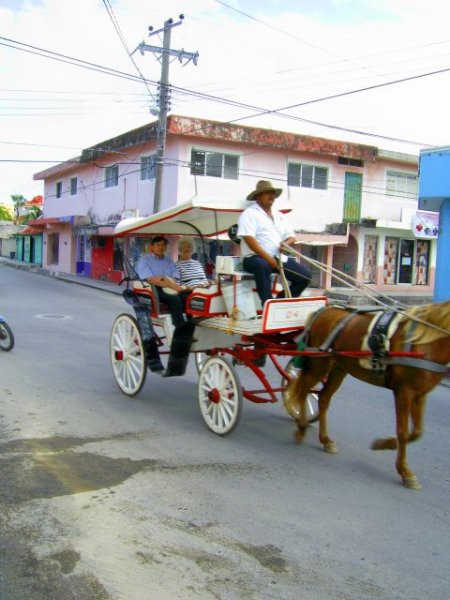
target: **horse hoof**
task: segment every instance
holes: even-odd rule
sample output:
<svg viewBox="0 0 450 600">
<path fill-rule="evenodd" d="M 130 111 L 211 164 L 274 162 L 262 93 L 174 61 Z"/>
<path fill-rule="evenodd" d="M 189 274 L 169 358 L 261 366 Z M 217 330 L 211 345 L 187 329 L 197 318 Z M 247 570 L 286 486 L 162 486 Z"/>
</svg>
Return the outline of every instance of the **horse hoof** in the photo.
<svg viewBox="0 0 450 600">
<path fill-rule="evenodd" d="M 336 444 L 334 441 L 330 441 L 323 445 L 323 447 L 325 452 L 332 454 L 334 454 L 338 452 L 338 449 Z"/>
<path fill-rule="evenodd" d="M 295 434 L 295 443 L 298 444 L 302 443 L 304 437 L 304 433 L 301 431 L 297 431 Z"/>
<path fill-rule="evenodd" d="M 416 475 L 408 477 L 403 477 L 403 485 L 409 489 L 421 490 L 422 486 L 417 477 Z"/>
</svg>

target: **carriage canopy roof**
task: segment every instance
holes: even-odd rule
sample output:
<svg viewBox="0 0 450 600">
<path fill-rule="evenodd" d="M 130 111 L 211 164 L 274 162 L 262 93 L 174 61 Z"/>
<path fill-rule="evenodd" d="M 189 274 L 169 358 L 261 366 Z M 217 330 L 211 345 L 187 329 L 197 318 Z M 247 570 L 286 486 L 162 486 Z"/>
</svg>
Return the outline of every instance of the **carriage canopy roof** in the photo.
<svg viewBox="0 0 450 600">
<path fill-rule="evenodd" d="M 161 211 L 148 217 L 123 219 L 116 226 L 114 232 L 116 236 L 131 235 L 154 235 L 158 234 L 175 235 L 201 235 L 207 237 L 227 232 L 230 227 L 236 224 L 240 215 L 245 208 L 249 207 L 250 202 L 242 199 L 234 200 L 212 200 L 194 199 Z M 281 201 L 275 203 L 274 208 L 283 212 L 288 212 L 292 209 Z"/>
</svg>

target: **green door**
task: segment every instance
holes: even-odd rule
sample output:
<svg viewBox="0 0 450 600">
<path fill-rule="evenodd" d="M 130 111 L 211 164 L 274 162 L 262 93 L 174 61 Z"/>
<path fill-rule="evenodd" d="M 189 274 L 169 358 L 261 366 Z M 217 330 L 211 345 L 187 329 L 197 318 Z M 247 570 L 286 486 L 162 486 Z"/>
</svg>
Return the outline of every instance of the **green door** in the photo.
<svg viewBox="0 0 450 600">
<path fill-rule="evenodd" d="M 26 262 L 30 262 L 30 236 L 28 236 L 30 235 L 24 236 L 24 246 L 23 261 Z"/>
<path fill-rule="evenodd" d="M 362 175 L 357 173 L 345 172 L 345 179 L 344 202 L 343 222 L 348 223 L 352 223 L 359 222 L 361 213 L 362 178 Z"/>
<path fill-rule="evenodd" d="M 33 262 L 38 265 L 42 266 L 42 235 L 37 235 L 32 237 L 34 237 L 34 257 Z"/>
</svg>

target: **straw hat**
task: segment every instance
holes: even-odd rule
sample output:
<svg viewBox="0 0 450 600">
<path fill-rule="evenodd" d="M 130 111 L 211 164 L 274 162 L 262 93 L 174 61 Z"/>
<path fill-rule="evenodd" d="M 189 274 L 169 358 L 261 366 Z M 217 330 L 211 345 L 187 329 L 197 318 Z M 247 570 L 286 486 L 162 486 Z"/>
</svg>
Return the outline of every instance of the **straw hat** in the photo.
<svg viewBox="0 0 450 600">
<path fill-rule="evenodd" d="M 266 180 L 261 180 L 257 182 L 255 190 L 254 190 L 247 196 L 247 200 L 256 200 L 257 196 L 265 192 L 273 192 L 277 198 L 283 191 L 281 188 L 274 188 L 271 182 Z"/>
</svg>

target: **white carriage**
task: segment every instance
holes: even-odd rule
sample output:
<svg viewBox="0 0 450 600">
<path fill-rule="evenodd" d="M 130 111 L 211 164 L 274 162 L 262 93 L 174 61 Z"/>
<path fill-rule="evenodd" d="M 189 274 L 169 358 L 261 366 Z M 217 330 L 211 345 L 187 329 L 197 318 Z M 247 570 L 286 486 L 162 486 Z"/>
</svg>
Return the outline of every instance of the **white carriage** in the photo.
<svg viewBox="0 0 450 600">
<path fill-rule="evenodd" d="M 217 256 L 215 267 L 215 284 L 209 288 L 195 288 L 186 301 L 186 313 L 195 323 L 195 338 L 189 350 L 195 355 L 199 376 L 198 397 L 201 413 L 207 426 L 215 433 L 223 435 L 233 430 L 240 417 L 243 398 L 259 403 L 279 401 L 294 370 L 291 360 L 284 368 L 279 361 L 281 357 L 298 355 L 297 340 L 309 315 L 326 305 L 327 300 L 323 296 L 277 299 L 268 300 L 262 308 L 252 275 L 243 271 L 239 257 Z M 211 239 L 225 235 L 236 222 L 246 204 L 243 200 L 233 204 L 192 200 L 146 218 L 127 219 L 116 225 L 115 236 L 157 235 L 201 237 Z M 141 325 L 135 317 L 125 313 L 118 316 L 113 325 L 110 344 L 111 363 L 116 381 L 123 393 L 131 396 L 136 395 L 143 387 L 148 369 Z M 169 354 L 173 328 L 170 316 L 161 306 L 154 288 L 132 276 L 127 278 L 129 291 L 145 306 L 153 326 L 159 327 L 158 343 L 169 348 L 161 351 L 161 355 Z M 242 388 L 236 368 L 238 364 L 251 369 L 263 386 L 259 391 Z M 280 387 L 274 387 L 269 383 L 262 363 L 267 356 L 282 378 Z M 312 391 L 309 400 L 311 421 L 317 416 L 317 394 Z M 279 283 L 274 281 L 274 291 Z"/>
</svg>

